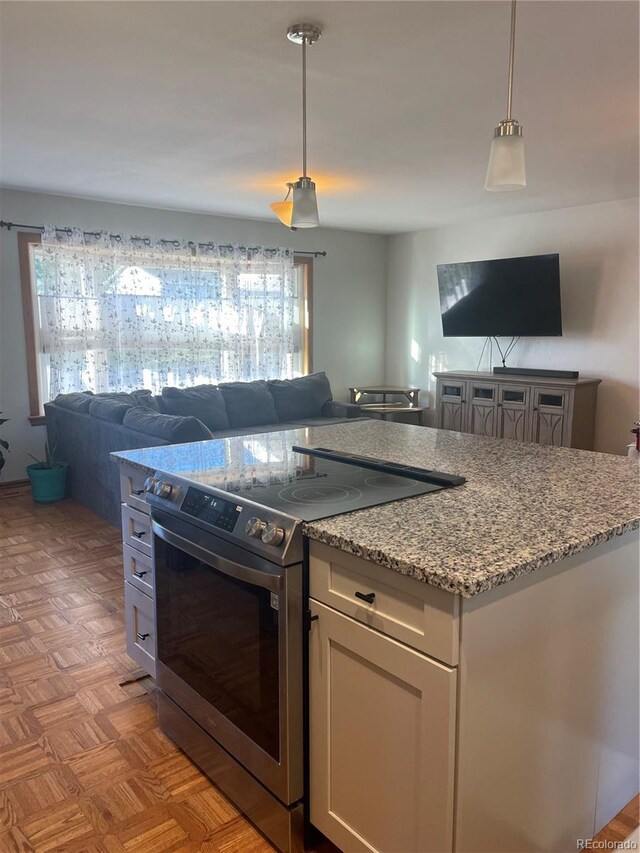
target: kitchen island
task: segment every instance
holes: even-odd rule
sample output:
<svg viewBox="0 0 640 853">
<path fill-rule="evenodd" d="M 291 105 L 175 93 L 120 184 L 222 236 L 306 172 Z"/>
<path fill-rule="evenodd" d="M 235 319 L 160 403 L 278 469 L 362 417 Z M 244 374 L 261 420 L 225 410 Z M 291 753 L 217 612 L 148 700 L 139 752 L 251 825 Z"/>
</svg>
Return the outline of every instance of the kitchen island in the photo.
<svg viewBox="0 0 640 853">
<path fill-rule="evenodd" d="M 124 471 L 178 473 L 194 481 L 217 464 L 223 477 L 226 459 L 251 445 L 253 460 L 282 457 L 292 445 L 321 446 L 465 476 L 466 485 L 305 524 L 303 529 L 310 541 L 311 630 L 310 635 L 311 819 L 339 845 L 348 850 L 413 851 L 556 851 L 576 849 L 576 840 L 590 838 L 638 791 L 638 466 L 626 458 L 365 420 L 357 423 L 118 453 Z"/>
</svg>

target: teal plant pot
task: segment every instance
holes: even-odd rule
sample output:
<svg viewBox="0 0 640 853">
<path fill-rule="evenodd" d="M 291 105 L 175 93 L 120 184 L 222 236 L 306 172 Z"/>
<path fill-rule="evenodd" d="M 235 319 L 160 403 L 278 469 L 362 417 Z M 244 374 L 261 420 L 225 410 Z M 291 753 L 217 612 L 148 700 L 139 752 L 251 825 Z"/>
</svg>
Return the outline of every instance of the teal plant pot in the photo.
<svg viewBox="0 0 640 853">
<path fill-rule="evenodd" d="M 34 463 L 27 466 L 27 473 L 30 481 L 33 497 L 36 502 L 46 503 L 56 501 L 65 497 L 66 491 L 67 474 L 69 466 L 68 462 L 59 462 L 52 468 L 47 468 L 38 463 Z"/>
</svg>

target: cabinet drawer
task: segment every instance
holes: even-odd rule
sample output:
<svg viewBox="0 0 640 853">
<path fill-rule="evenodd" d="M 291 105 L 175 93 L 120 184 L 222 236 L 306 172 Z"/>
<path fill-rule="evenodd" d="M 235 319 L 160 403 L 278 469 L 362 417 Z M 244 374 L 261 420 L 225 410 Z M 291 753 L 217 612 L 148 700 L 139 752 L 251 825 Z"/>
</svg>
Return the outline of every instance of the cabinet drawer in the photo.
<svg viewBox="0 0 640 853">
<path fill-rule="evenodd" d="M 151 553 L 151 539 L 150 516 L 126 505 L 122 505 L 122 532 L 123 544 L 128 545 L 150 557 Z"/>
<path fill-rule="evenodd" d="M 154 577 L 151 557 L 125 544 L 123 547 L 124 579 L 135 587 L 153 598 L 154 594 Z"/>
<path fill-rule="evenodd" d="M 458 629 L 459 597 L 313 540 L 310 544 L 310 596 L 359 621 L 429 655 L 453 665 L 458 663 Z"/>
<path fill-rule="evenodd" d="M 125 582 L 125 619 L 127 643 L 127 651 L 130 657 L 135 661 L 151 675 L 155 677 L 156 673 L 154 613 L 154 603 L 152 599 L 129 583 Z"/>
<path fill-rule="evenodd" d="M 147 514 L 149 513 L 149 507 L 145 499 L 145 493 L 144 484 L 149 474 L 138 469 L 125 465 L 120 465 L 120 478 L 121 500 L 122 502 Z"/>
</svg>

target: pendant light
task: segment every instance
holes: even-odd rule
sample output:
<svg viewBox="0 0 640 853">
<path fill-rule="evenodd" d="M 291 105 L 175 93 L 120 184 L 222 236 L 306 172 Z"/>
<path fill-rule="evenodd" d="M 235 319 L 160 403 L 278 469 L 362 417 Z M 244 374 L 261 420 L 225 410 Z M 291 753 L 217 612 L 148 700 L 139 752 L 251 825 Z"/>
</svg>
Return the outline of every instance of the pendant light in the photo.
<svg viewBox="0 0 640 853">
<path fill-rule="evenodd" d="M 298 230 L 291 225 L 292 216 L 293 202 L 289 200 L 289 197 L 293 188 L 294 184 L 288 181 L 286 185 L 288 190 L 284 200 L 271 203 L 270 207 L 282 223 L 293 231 Z"/>
<path fill-rule="evenodd" d="M 287 38 L 291 41 L 302 46 L 302 175 L 292 186 L 292 205 L 291 228 L 311 228 L 319 226 L 319 221 L 316 194 L 316 185 L 307 174 L 307 136 L 306 119 L 307 107 L 306 84 L 306 50 L 308 45 L 312 45 L 318 41 L 321 35 L 321 31 L 315 24 L 295 24 L 287 29 Z"/>
<path fill-rule="evenodd" d="M 520 190 L 526 187 L 525 158 L 522 126 L 511 116 L 512 106 L 513 75 L 516 19 L 516 0 L 512 0 L 508 80 L 507 117 L 495 128 L 485 183 L 485 190 L 500 192 Z"/>
</svg>

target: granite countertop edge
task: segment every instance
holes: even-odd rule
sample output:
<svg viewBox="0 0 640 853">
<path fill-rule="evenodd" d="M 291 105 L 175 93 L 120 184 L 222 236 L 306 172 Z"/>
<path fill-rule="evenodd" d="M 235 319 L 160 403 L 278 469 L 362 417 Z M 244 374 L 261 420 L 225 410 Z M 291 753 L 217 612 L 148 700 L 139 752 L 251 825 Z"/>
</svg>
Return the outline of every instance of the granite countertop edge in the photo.
<svg viewBox="0 0 640 853">
<path fill-rule="evenodd" d="M 640 528 L 637 464 L 626 457 L 462 434 L 416 426 L 365 419 L 352 423 L 249 435 L 178 445 L 161 446 L 115 453 L 111 457 L 148 475 L 156 468 L 204 483 L 212 475 L 216 484 L 221 473 L 247 472 L 253 476 L 256 459 L 245 460 L 246 452 L 256 446 L 269 465 L 273 459 L 278 471 L 287 459 L 295 467 L 295 455 L 290 458 L 292 445 L 321 446 L 465 476 L 465 485 L 431 495 L 380 504 L 333 517 L 303 522 L 302 533 L 310 538 L 452 594 L 468 599 Z M 220 452 L 223 441 L 225 453 L 222 465 Z"/>
<path fill-rule="evenodd" d="M 378 550 L 368 548 L 354 540 L 314 528 L 312 522 L 303 524 L 303 533 L 311 539 L 336 548 L 422 582 L 439 588 L 449 593 L 469 598 L 503 585 L 521 576 L 530 574 L 565 558 L 582 552 L 640 528 L 640 516 L 592 534 L 581 539 L 566 543 L 562 548 L 538 555 L 521 562 L 515 561 L 512 566 L 499 568 L 494 573 L 488 566 L 481 579 L 474 579 L 472 570 L 462 568 L 458 571 L 462 577 L 454 576 L 450 570 L 442 573 L 418 566 L 414 563 L 391 557 Z"/>
</svg>

